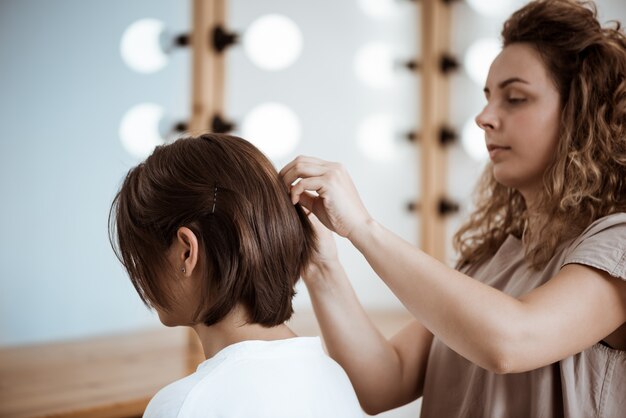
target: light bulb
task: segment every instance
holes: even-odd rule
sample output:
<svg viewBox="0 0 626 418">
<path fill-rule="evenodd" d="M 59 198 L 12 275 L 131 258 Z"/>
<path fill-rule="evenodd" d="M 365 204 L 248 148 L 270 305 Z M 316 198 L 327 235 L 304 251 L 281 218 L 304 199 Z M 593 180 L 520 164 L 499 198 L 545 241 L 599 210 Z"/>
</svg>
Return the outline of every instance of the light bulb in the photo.
<svg viewBox="0 0 626 418">
<path fill-rule="evenodd" d="M 366 119 L 359 125 L 357 133 L 358 147 L 369 159 L 379 162 L 388 162 L 393 160 L 396 155 L 396 149 L 393 120 L 390 114 L 376 114 Z"/>
<path fill-rule="evenodd" d="M 162 38 L 164 34 L 164 25 L 160 20 L 146 18 L 139 20 L 130 25 L 125 31 L 122 37 L 120 45 L 120 53 L 125 63 L 134 70 L 141 73 L 153 73 L 163 68 L 168 63 L 168 55 L 163 51 L 162 44 Z"/>
<path fill-rule="evenodd" d="M 265 70 L 274 71 L 285 69 L 294 63 L 300 55 L 302 50 L 302 35 L 300 30 L 296 24 L 290 19 L 282 15 L 274 14 L 270 14 L 261 17 L 254 21 L 247 30 L 244 35 L 243 43 L 245 52 L 251 61 L 260 68 Z"/>
<path fill-rule="evenodd" d="M 526 3 L 526 0 L 467 0 L 469 4 L 476 12 L 486 16 L 499 17 L 507 16 L 514 12 L 516 8 L 521 6 Z"/>
<path fill-rule="evenodd" d="M 301 127 L 298 117 L 293 110 L 282 104 L 273 102 L 269 102 L 260 105 L 251 110 L 244 119 L 242 126 L 243 137 L 255 145 L 271 159 L 277 159 L 285 157 L 291 153 L 299 143 L 301 135 Z"/>
<path fill-rule="evenodd" d="M 361 47 L 355 56 L 354 67 L 357 77 L 363 82 L 373 88 L 387 88 L 393 85 L 394 73 L 394 56 L 390 47 L 382 42 L 374 42 Z"/>
<path fill-rule="evenodd" d="M 393 16 L 398 12 L 398 6 L 396 0 L 358 0 L 359 6 L 364 13 L 373 18 L 380 18 L 384 19 L 389 18 Z"/>
<path fill-rule="evenodd" d="M 486 161 L 489 155 L 485 143 L 485 132 L 478 126 L 473 118 L 470 118 L 464 125 L 461 138 L 461 145 L 465 152 L 473 159 L 480 162 Z"/>
<path fill-rule="evenodd" d="M 481 86 L 484 86 L 486 81 L 491 64 L 501 51 L 501 44 L 496 38 L 485 38 L 478 40 L 471 45 L 467 51 L 464 58 L 464 66 L 470 78 L 476 83 Z"/>
<path fill-rule="evenodd" d="M 160 125 L 165 113 L 161 106 L 151 103 L 142 103 L 131 108 L 123 117 L 120 125 L 119 132 L 120 139 L 125 150 L 132 155 L 140 159 L 143 159 L 150 155 L 156 146 L 164 144 L 165 140 L 161 137 Z"/>
</svg>

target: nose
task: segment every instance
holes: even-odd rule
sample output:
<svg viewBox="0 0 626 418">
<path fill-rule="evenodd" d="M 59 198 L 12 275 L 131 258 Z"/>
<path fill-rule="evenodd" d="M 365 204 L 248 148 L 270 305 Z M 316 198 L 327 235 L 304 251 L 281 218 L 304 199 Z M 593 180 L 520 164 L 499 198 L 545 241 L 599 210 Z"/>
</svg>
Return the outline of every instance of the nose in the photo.
<svg viewBox="0 0 626 418">
<path fill-rule="evenodd" d="M 498 129 L 500 124 L 499 120 L 492 107 L 488 105 L 476 116 L 475 120 L 476 124 L 482 129 L 486 131 L 490 130 L 494 130 Z"/>
</svg>

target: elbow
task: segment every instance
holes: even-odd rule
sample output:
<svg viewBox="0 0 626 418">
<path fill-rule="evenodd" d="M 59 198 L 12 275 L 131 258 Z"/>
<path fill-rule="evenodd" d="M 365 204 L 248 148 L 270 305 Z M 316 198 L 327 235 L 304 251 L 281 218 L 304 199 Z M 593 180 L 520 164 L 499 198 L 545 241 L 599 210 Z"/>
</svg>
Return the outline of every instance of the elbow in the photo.
<svg viewBox="0 0 626 418">
<path fill-rule="evenodd" d="M 487 366 L 487 370 L 493 373 L 500 375 L 509 374 L 514 372 L 510 360 L 507 356 L 503 355 L 497 355 L 490 359 Z"/>
<path fill-rule="evenodd" d="M 523 355 L 521 348 L 524 345 L 518 336 L 509 333 L 494 341 L 498 341 L 490 347 L 486 356 L 484 368 L 495 374 L 507 374 L 523 372 L 529 370 L 524 364 Z"/>
<path fill-rule="evenodd" d="M 367 415 L 374 416 L 379 414 L 401 406 L 406 404 L 415 399 L 401 399 L 397 398 L 391 399 L 386 399 L 382 396 L 370 396 L 366 399 L 362 397 L 359 397 L 357 392 L 358 399 L 362 409 Z"/>
<path fill-rule="evenodd" d="M 516 373 L 523 370 L 518 370 L 520 365 L 519 363 L 520 353 L 518 349 L 522 343 L 518 337 L 521 334 L 512 331 L 513 326 L 508 329 L 498 333 L 495 337 L 491 339 L 492 343 L 487 347 L 483 367 L 493 373 L 500 375 Z"/>
</svg>

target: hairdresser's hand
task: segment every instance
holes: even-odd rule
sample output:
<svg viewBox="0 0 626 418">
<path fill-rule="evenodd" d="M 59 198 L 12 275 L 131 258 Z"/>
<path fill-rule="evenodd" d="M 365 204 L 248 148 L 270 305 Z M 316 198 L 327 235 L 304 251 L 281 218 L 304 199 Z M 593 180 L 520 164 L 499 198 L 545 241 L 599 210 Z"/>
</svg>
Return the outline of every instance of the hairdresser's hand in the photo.
<svg viewBox="0 0 626 418">
<path fill-rule="evenodd" d="M 336 246 L 332 231 L 325 227 L 313 213 L 305 209 L 308 214 L 309 219 L 317 236 L 317 240 L 318 244 L 317 249 L 308 265 L 305 269 L 302 276 L 307 286 L 317 285 L 319 281 L 325 278 L 327 272 L 330 271 L 340 265 Z"/>
<path fill-rule="evenodd" d="M 366 224 L 371 218 L 364 206 L 352 181 L 346 169 L 340 164 L 326 161 L 312 157 L 299 156 L 284 167 L 279 173 L 290 194 L 293 204 L 299 203 L 313 212 L 326 227 L 345 237 L 350 238 L 350 234 Z M 301 179 L 296 185 L 291 185 L 299 178 Z"/>
</svg>

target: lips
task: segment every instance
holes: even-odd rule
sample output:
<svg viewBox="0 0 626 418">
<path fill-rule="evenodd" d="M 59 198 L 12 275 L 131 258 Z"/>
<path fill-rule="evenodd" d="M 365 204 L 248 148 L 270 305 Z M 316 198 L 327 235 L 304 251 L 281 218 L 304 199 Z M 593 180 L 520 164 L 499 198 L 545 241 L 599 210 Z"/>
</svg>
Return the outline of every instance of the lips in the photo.
<svg viewBox="0 0 626 418">
<path fill-rule="evenodd" d="M 504 146 L 493 144 L 487 144 L 487 149 L 489 152 L 500 149 L 505 150 L 511 149 L 511 147 Z"/>
<path fill-rule="evenodd" d="M 495 162 L 499 157 L 501 154 L 506 152 L 512 148 L 510 147 L 493 144 L 488 144 L 487 147 L 490 159 Z"/>
</svg>

